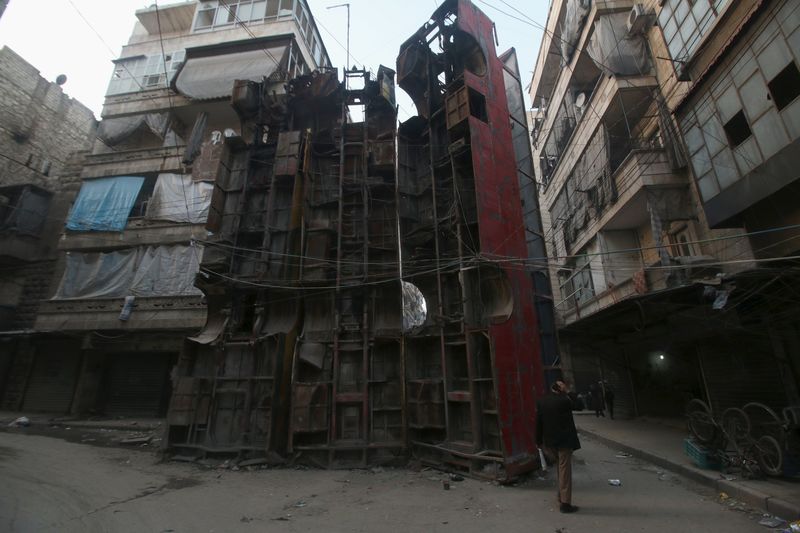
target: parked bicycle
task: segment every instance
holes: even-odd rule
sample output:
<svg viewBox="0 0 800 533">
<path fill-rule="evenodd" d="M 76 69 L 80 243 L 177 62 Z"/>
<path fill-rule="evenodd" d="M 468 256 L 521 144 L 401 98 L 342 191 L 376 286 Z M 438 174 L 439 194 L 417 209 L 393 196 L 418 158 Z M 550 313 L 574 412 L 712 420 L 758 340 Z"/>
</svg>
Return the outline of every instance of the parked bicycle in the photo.
<svg viewBox="0 0 800 533">
<path fill-rule="evenodd" d="M 755 438 L 767 437 L 775 441 L 783 453 L 783 458 L 800 456 L 800 406 L 785 407 L 781 412 L 780 416 L 767 405 L 757 402 L 747 403 L 742 409 L 750 420 L 750 434 Z M 783 466 L 782 460 L 781 471 Z"/>
<path fill-rule="evenodd" d="M 764 475 L 778 476 L 782 474 L 784 455 L 784 448 L 774 435 L 754 433 L 750 419 L 745 410 L 737 408 L 726 409 L 717 421 L 708 405 L 700 399 L 693 399 L 687 405 L 687 426 L 693 437 L 700 443 L 711 449 L 725 472 L 734 467 L 746 477 L 760 477 Z"/>
</svg>

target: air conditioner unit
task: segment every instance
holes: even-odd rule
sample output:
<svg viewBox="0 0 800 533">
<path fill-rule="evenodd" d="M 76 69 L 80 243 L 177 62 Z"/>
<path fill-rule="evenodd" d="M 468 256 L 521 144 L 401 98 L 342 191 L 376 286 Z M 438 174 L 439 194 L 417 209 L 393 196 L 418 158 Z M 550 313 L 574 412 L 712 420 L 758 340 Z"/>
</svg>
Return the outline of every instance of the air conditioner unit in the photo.
<svg viewBox="0 0 800 533">
<path fill-rule="evenodd" d="M 686 279 L 691 280 L 713 278 L 723 271 L 718 263 L 717 259 L 712 256 L 702 255 L 700 256 L 679 256 L 673 258 L 673 262 L 682 268 L 677 268 Z"/>
<path fill-rule="evenodd" d="M 156 87 L 162 84 L 161 83 L 162 79 L 160 73 L 155 75 L 148 75 L 144 76 L 144 87 Z"/>
<path fill-rule="evenodd" d="M 650 17 L 647 13 L 642 3 L 636 3 L 632 8 L 628 16 L 627 24 L 628 34 L 631 35 L 635 35 L 643 33 L 646 29 L 650 21 Z"/>
</svg>

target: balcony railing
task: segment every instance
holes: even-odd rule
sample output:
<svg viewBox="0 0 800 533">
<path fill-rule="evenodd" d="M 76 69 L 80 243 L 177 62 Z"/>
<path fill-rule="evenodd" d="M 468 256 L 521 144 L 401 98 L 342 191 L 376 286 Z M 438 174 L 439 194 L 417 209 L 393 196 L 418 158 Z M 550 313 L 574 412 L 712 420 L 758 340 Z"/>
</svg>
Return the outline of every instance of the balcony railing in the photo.
<svg viewBox="0 0 800 533">
<path fill-rule="evenodd" d="M 136 298 L 129 320 L 119 320 L 124 303 L 124 298 L 49 300 L 43 301 L 40 306 L 35 328 L 40 331 L 130 330 L 201 329 L 205 323 L 207 307 L 200 296 L 172 296 L 160 297 Z"/>
</svg>

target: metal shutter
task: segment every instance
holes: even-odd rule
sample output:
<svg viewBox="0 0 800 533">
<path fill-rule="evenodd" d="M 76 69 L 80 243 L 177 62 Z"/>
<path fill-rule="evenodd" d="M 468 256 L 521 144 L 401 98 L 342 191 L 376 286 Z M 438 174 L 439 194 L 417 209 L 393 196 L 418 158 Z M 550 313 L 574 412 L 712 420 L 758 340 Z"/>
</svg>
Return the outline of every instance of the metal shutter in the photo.
<svg viewBox="0 0 800 533">
<path fill-rule="evenodd" d="M 131 416 L 156 417 L 162 414 L 166 387 L 169 382 L 169 371 L 174 355 L 162 353 L 126 353 L 108 355 L 107 391 L 105 409 L 105 414 L 119 416 Z"/>
<path fill-rule="evenodd" d="M 41 347 L 35 356 L 33 369 L 27 387 L 23 404 L 23 410 L 59 413 L 69 412 L 74 394 L 80 362 L 80 355 L 76 353 L 61 353 L 56 349 L 49 350 Z"/>
</svg>

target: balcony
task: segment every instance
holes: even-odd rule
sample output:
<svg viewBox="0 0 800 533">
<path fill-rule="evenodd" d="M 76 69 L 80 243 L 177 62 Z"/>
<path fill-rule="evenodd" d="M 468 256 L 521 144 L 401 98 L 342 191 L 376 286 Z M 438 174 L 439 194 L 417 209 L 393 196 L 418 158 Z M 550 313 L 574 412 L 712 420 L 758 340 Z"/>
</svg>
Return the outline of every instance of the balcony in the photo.
<svg viewBox="0 0 800 533">
<path fill-rule="evenodd" d="M 683 196 L 689 187 L 688 179 L 672 170 L 666 154 L 662 149 L 633 149 L 611 175 L 617 194 L 617 200 L 600 214 L 595 222 L 579 235 L 570 245 L 570 250 L 580 250 L 601 231 L 632 230 L 650 224 L 650 203 L 662 198 L 666 202 L 682 204 L 675 206 L 682 218 L 685 210 L 690 209 L 689 198 Z M 663 198 L 668 195 L 675 198 Z"/>
<path fill-rule="evenodd" d="M 120 320 L 119 316 L 124 304 L 124 298 L 96 299 L 46 300 L 41 303 L 35 327 L 39 331 L 76 331 L 99 330 L 137 331 L 148 330 L 170 330 L 179 329 L 200 330 L 206 322 L 206 307 L 200 296 L 172 296 L 170 297 L 159 297 L 137 298 L 133 311 L 127 321 Z"/>
<path fill-rule="evenodd" d="M 102 119 L 122 117 L 146 113 L 155 113 L 184 108 L 193 104 L 191 100 L 166 88 L 161 88 L 116 95 L 107 96 L 101 113 Z"/>
<path fill-rule="evenodd" d="M 177 4 L 162 6 L 153 6 L 136 11 L 136 16 L 139 21 L 151 35 L 157 35 L 161 33 L 186 32 L 190 30 L 194 18 L 195 10 L 197 3 L 193 0 Z"/>
<path fill-rule="evenodd" d="M 629 130 L 646 115 L 653 100 L 652 89 L 658 85 L 656 76 L 646 75 L 622 78 L 603 77 L 592 94 L 587 104 L 587 108 L 571 135 L 553 170 L 545 191 L 543 205 L 551 206 L 588 146 L 600 128 L 605 128 L 611 137 L 617 139 L 628 139 L 631 135 Z M 611 146 L 618 151 L 626 147 L 620 143 Z"/>
<path fill-rule="evenodd" d="M 121 150 L 108 153 L 90 155 L 86 157 L 81 174 L 81 178 L 99 178 L 109 176 L 136 175 L 167 172 L 182 173 L 182 159 L 185 146 L 176 147 L 163 147 L 135 150 Z"/>
<path fill-rule="evenodd" d="M 587 316 L 594 314 L 615 304 L 623 300 L 638 294 L 635 287 L 635 281 L 631 278 L 615 286 L 609 288 L 601 292 L 582 304 L 575 305 L 570 302 L 568 298 L 556 304 L 556 311 L 559 316 L 560 327 L 567 326 Z"/>
<path fill-rule="evenodd" d="M 62 235 L 58 245 L 58 250 L 81 252 L 104 251 L 141 246 L 150 246 L 180 244 L 185 244 L 193 240 L 206 238 L 205 224 L 190 224 L 149 221 L 139 218 L 129 219 L 126 229 L 121 232 L 110 231 L 74 232 L 67 232 Z"/>
</svg>

